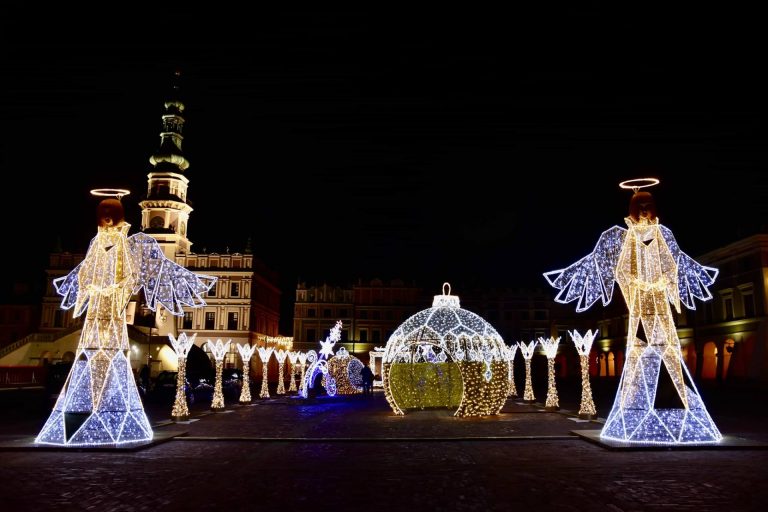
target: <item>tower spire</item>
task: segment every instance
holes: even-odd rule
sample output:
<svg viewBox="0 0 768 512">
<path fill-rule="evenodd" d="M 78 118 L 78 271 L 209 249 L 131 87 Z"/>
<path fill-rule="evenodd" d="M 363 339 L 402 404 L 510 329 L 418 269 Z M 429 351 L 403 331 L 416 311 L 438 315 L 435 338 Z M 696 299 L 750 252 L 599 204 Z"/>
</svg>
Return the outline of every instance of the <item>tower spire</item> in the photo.
<svg viewBox="0 0 768 512">
<path fill-rule="evenodd" d="M 162 128 L 160 134 L 161 141 L 158 149 L 149 159 L 150 163 L 158 170 L 170 172 L 184 172 L 189 166 L 189 162 L 184 156 L 182 150 L 184 118 L 182 116 L 185 107 L 180 98 L 180 90 L 181 72 L 177 69 L 173 75 L 171 91 L 164 103 L 165 112 L 162 117 Z"/>
<path fill-rule="evenodd" d="M 189 253 L 192 244 L 187 237 L 187 226 L 192 208 L 187 201 L 188 178 L 183 174 L 190 164 L 183 154 L 182 149 L 184 119 L 182 115 L 185 107 L 180 98 L 180 84 L 181 74 L 178 70 L 173 73 L 170 92 L 164 102 L 164 109 L 160 134 L 161 141 L 158 150 L 150 156 L 149 160 L 153 167 L 148 176 L 147 196 L 140 204 L 142 211 L 142 230 L 156 239 L 167 257 L 173 259 L 177 253 Z"/>
</svg>

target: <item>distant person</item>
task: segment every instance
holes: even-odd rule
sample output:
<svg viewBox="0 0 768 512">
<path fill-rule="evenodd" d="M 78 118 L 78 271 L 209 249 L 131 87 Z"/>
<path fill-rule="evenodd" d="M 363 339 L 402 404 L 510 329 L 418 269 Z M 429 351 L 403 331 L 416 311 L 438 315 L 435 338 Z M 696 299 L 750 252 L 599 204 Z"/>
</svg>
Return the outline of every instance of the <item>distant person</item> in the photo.
<svg viewBox="0 0 768 512">
<path fill-rule="evenodd" d="M 360 372 L 361 377 L 363 386 L 363 393 L 365 396 L 372 395 L 374 375 L 371 369 L 368 365 L 364 365 Z"/>
</svg>

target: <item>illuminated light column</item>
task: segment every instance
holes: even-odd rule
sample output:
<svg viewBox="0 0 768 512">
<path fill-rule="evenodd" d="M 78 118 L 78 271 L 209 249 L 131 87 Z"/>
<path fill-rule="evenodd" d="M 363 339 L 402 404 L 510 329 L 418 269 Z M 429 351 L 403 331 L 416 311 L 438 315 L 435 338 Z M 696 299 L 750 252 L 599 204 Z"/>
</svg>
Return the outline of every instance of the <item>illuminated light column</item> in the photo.
<svg viewBox="0 0 768 512">
<path fill-rule="evenodd" d="M 260 393 L 260 398 L 270 398 L 268 387 L 268 363 L 271 356 L 274 350 L 274 347 L 267 348 L 263 347 L 259 347 L 258 350 L 259 356 L 262 363 L 262 383 Z"/>
<path fill-rule="evenodd" d="M 518 394 L 514 378 L 514 362 L 515 356 L 519 347 L 516 343 L 504 348 L 504 357 L 507 362 L 509 366 L 508 373 L 508 383 L 509 381 L 508 396 L 511 397 L 517 397 Z"/>
<path fill-rule="evenodd" d="M 589 356 L 593 342 L 598 332 L 596 329 L 593 333 L 590 329 L 583 336 L 575 330 L 569 332 L 580 358 L 582 390 L 581 401 L 579 412 L 579 418 L 584 419 L 597 419 L 597 414 L 595 406 L 593 401 L 589 376 Z"/>
<path fill-rule="evenodd" d="M 186 362 L 188 354 L 195 341 L 196 333 L 190 338 L 186 333 L 182 332 L 177 339 L 172 334 L 168 334 L 172 346 L 176 354 L 178 367 L 177 378 L 177 385 L 176 394 L 171 417 L 175 421 L 185 421 L 189 419 L 189 411 L 186 396 Z"/>
<path fill-rule="evenodd" d="M 207 343 L 209 349 L 213 355 L 215 360 L 216 376 L 215 381 L 214 392 L 211 407 L 212 411 L 219 412 L 225 409 L 225 405 L 222 388 L 223 372 L 223 361 L 226 354 L 228 353 L 231 342 L 229 339 L 225 344 L 219 339 L 214 343 L 209 339 Z"/>
<path fill-rule="evenodd" d="M 237 348 L 243 363 L 243 380 L 241 392 L 239 399 L 239 404 L 250 404 L 252 400 L 250 390 L 250 361 L 256 349 L 256 346 L 244 345 L 240 345 L 238 342 Z"/>
<path fill-rule="evenodd" d="M 279 365 L 279 369 L 278 386 L 276 392 L 277 395 L 285 395 L 284 378 L 284 364 L 288 353 L 282 349 L 275 352 L 275 356 L 277 360 Z"/>
<path fill-rule="evenodd" d="M 288 354 L 289 361 L 291 366 L 289 392 L 296 392 L 297 390 L 296 380 L 297 368 L 297 364 L 299 352 L 289 351 Z"/>
<path fill-rule="evenodd" d="M 50 415 L 36 438 L 35 443 L 74 447 L 144 443 L 153 440 L 153 431 L 142 405 L 127 355 L 130 350 L 125 313 L 130 297 L 142 291 L 149 309 L 155 311 L 160 304 L 173 315 L 184 315 L 183 306 L 198 307 L 206 305 L 202 297 L 215 282 L 215 278 L 194 273 L 166 258 L 156 241 L 143 233 L 126 236 L 131 224 L 124 222 L 124 210 L 119 198 L 130 193 L 126 190 L 101 189 L 92 191 L 94 195 L 115 197 L 102 200 L 98 207 L 98 229 L 82 262 L 67 275 L 53 280 L 53 286 L 62 298 L 62 309 L 74 308 L 73 317 L 85 315 L 73 365 Z"/>
<path fill-rule="evenodd" d="M 559 401 L 556 387 L 554 362 L 560 340 L 560 336 L 556 339 L 552 337 L 545 339 L 541 337 L 538 342 L 543 346 L 545 354 L 547 358 L 548 368 L 548 384 L 547 395 L 545 403 L 545 409 L 551 411 L 559 410 Z"/>
<path fill-rule="evenodd" d="M 301 385 L 304 381 L 307 360 L 308 356 L 308 352 L 301 352 L 301 350 L 298 354 L 298 360 L 300 367 L 299 387 L 299 391 L 301 391 Z"/>
<path fill-rule="evenodd" d="M 520 351 L 525 361 L 525 369 L 526 373 L 525 382 L 524 396 L 523 398 L 525 403 L 535 403 L 535 397 L 532 385 L 531 370 L 531 360 L 537 343 L 535 340 L 527 344 L 523 342 L 519 342 Z"/>
<path fill-rule="evenodd" d="M 656 178 L 643 178 L 620 183 L 620 187 L 634 190 L 630 203 L 629 216 L 625 218 L 626 228 L 615 226 L 602 233 L 593 251 L 569 267 L 543 274 L 549 283 L 560 291 L 554 300 L 563 303 L 577 301 L 577 312 L 585 311 L 601 298 L 605 306 L 612 298 L 614 281 L 618 283 L 629 311 L 626 357 L 615 400 L 600 435 L 601 439 L 632 443 L 670 445 L 716 443 L 723 438 L 706 409 L 684 362 L 670 304 L 680 313 L 680 304 L 695 310 L 694 297 L 704 301 L 713 298 L 708 288 L 712 285 L 718 273 L 717 269 L 701 265 L 681 251 L 671 231 L 659 222 L 651 194 L 639 189 L 657 184 Z M 702 217 L 702 224 L 709 220 Z"/>
</svg>

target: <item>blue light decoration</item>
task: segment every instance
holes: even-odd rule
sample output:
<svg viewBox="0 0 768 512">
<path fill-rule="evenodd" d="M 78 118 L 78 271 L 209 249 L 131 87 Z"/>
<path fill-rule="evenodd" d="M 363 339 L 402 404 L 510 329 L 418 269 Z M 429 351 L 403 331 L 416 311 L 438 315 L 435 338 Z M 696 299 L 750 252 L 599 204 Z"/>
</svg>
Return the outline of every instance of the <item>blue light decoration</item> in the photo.
<svg viewBox="0 0 768 512">
<path fill-rule="evenodd" d="M 127 302 L 143 288 L 148 307 L 154 311 L 160 305 L 175 315 L 183 315 L 182 306 L 197 307 L 206 305 L 202 297 L 215 282 L 215 277 L 196 274 L 167 259 L 154 239 L 142 233 L 127 237 L 130 225 L 122 220 L 117 224 L 100 225 L 83 261 L 67 275 L 53 281 L 57 294 L 63 296 L 62 309 L 74 308 L 74 317 L 86 313 L 73 365 L 51 414 L 36 438 L 35 443 L 77 447 L 149 442 L 153 439 L 153 432 L 139 396 L 128 358 L 129 346 L 125 314 Z"/>
<path fill-rule="evenodd" d="M 318 373 L 323 373 L 322 382 L 328 396 L 334 397 L 337 391 L 336 380 L 329 370 L 328 359 L 333 356 L 333 346 L 341 339 L 342 321 L 337 321 L 325 341 L 320 340 L 321 348 L 319 356 L 315 351 L 311 350 L 307 353 L 306 361 L 311 365 L 304 374 L 302 379 L 299 393 L 302 398 L 307 398 L 309 391 L 313 386 L 315 378 Z"/>
<path fill-rule="evenodd" d="M 544 277 L 559 292 L 555 300 L 561 303 L 577 302 L 577 311 L 585 311 L 600 298 L 607 305 L 611 300 L 614 281 L 618 283 L 629 309 L 629 316 L 626 357 L 615 401 L 600 435 L 601 439 L 628 443 L 674 445 L 717 443 L 722 440 L 722 436 L 708 413 L 683 360 L 670 304 L 680 313 L 680 303 L 690 309 L 695 309 L 694 297 L 704 301 L 713 298 L 708 288 L 714 283 L 718 270 L 700 264 L 681 251 L 671 231 L 658 222 L 650 194 L 638 189 L 658 183 L 656 179 L 640 179 L 621 183 L 622 188 L 634 189 L 629 218 L 625 218 L 628 229 L 615 226 L 602 233 L 593 251 L 567 268 L 544 273 Z M 668 387 L 674 393 L 659 393 L 659 385 Z"/>
</svg>

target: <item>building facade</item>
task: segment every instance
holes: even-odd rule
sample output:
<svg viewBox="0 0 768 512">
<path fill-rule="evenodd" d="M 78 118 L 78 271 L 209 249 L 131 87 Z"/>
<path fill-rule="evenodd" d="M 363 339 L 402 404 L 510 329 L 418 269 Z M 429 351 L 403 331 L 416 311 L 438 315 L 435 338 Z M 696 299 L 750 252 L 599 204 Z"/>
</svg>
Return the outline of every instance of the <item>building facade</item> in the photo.
<svg viewBox="0 0 768 512">
<path fill-rule="evenodd" d="M 227 366 L 240 368 L 241 362 L 235 344 L 247 344 L 278 335 L 280 295 L 277 276 L 252 254 L 249 242 L 242 253 L 195 253 L 192 249 L 193 243 L 188 237 L 188 228 L 193 209 L 188 198 L 189 180 L 186 173 L 190 165 L 182 150 L 185 105 L 178 98 L 178 87 L 174 85 L 172 97 L 164 102 L 159 149 L 149 158 L 152 168 L 148 174 L 146 195 L 141 202 L 141 230 L 156 239 L 166 257 L 187 268 L 217 278 L 216 284 L 205 297 L 206 306 L 186 311 L 182 317 L 173 316 L 159 307 L 155 313 L 142 305 L 143 299 L 140 293 L 131 303 L 127 312 L 132 349 L 131 362 L 134 369 L 149 363 L 152 376 L 163 370 L 176 370 L 176 357 L 168 342 L 168 334 L 176 335 L 182 331 L 190 335 L 196 334 L 196 348 L 206 350 L 206 340 L 232 340 L 230 351 L 225 360 Z M 58 252 L 50 255 L 47 273 L 47 287 L 42 303 L 39 332 L 17 342 L 13 353 L 0 354 L 0 364 L 40 364 L 44 362 L 67 361 L 67 357 L 73 357 L 77 344 L 81 318 L 72 318 L 72 312 L 60 309 L 61 299 L 55 292 L 53 280 L 67 274 L 83 260 L 84 254 Z"/>
</svg>

